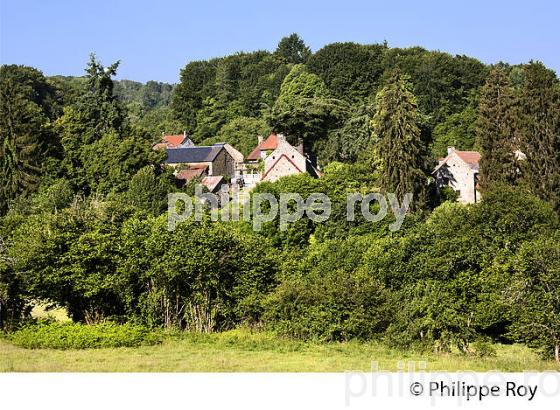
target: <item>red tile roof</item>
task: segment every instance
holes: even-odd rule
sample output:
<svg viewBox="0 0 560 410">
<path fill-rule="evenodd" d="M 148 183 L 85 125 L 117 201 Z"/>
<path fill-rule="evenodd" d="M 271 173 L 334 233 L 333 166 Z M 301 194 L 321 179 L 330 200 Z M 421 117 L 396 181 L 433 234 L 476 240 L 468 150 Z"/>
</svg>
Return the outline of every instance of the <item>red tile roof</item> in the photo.
<svg viewBox="0 0 560 410">
<path fill-rule="evenodd" d="M 479 161 L 480 161 L 481 155 L 479 152 L 473 151 L 461 151 L 455 150 L 454 152 L 465 162 L 470 165 L 478 165 Z"/>
<path fill-rule="evenodd" d="M 163 143 L 165 143 L 169 148 L 173 148 L 179 145 L 185 140 L 185 135 L 183 134 L 179 134 L 181 135 L 165 135 L 162 139 Z"/>
<path fill-rule="evenodd" d="M 259 144 L 257 146 L 252 152 L 248 155 L 247 160 L 259 160 L 261 157 L 261 151 L 268 150 L 275 150 L 278 146 L 278 135 L 273 133 L 265 140 Z"/>
<path fill-rule="evenodd" d="M 454 153 L 472 169 L 478 172 L 479 163 L 481 156 L 480 152 L 474 151 L 459 151 L 454 149 L 444 158 L 438 159 L 438 164 L 432 173 L 433 174 L 437 172 L 443 165 L 445 165 L 450 156 Z"/>
</svg>

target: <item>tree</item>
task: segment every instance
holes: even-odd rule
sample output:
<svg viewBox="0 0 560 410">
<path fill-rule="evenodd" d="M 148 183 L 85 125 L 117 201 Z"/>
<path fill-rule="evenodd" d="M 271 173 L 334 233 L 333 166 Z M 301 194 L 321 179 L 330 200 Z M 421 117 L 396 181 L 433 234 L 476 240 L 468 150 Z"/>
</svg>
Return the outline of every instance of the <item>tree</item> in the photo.
<svg viewBox="0 0 560 410">
<path fill-rule="evenodd" d="M 209 145 L 221 142 L 225 142 L 230 144 L 246 156 L 254 149 L 257 143 L 257 136 L 267 136 L 270 132 L 270 128 L 264 120 L 258 118 L 246 117 L 237 117 L 228 122 L 222 127 L 221 127 L 216 136 L 205 140 L 201 142 L 201 145 Z"/>
<path fill-rule="evenodd" d="M 410 76 L 414 85 L 414 93 L 417 97 L 420 111 L 427 119 L 428 128 L 431 129 L 451 114 L 461 112 L 469 103 L 469 94 L 480 87 L 484 82 L 487 76 L 487 66 L 475 59 L 460 55 L 454 56 L 438 51 L 428 51 L 419 47 L 402 49 L 398 48 L 387 49 L 384 53 L 384 65 L 385 71 L 384 78 L 389 78 L 393 70 L 397 68 Z"/>
<path fill-rule="evenodd" d="M 118 238 L 118 228 L 130 213 L 131 209 L 120 204 L 114 206 L 110 203 L 93 199 L 85 201 L 75 201 L 70 207 L 54 213 L 45 212 L 30 216 L 13 231 L 13 244 L 10 250 L 12 255 L 18 255 L 14 268 L 21 273 L 22 280 L 31 298 L 44 300 L 68 309 L 70 315 L 76 322 L 97 323 L 111 317 L 123 316 L 124 295 L 122 275 L 118 275 L 116 267 L 119 246 L 115 246 Z"/>
<path fill-rule="evenodd" d="M 530 63 L 524 68 L 525 78 L 521 99 L 522 121 L 522 135 L 520 143 L 522 152 L 526 155 L 526 161 L 522 162 L 523 177 L 529 188 L 542 199 L 550 201 L 557 211 L 560 212 L 560 82 L 553 71 L 548 69 L 541 63 Z"/>
<path fill-rule="evenodd" d="M 280 90 L 280 94 L 273 108 L 271 122 L 274 130 L 285 134 L 295 142 L 294 138 L 302 138 L 308 150 L 318 141 L 326 136 L 329 129 L 336 127 L 342 118 L 346 107 L 341 101 L 332 98 L 325 85 L 317 75 L 309 73 L 303 65 L 295 65 L 285 79 Z"/>
<path fill-rule="evenodd" d="M 194 331 L 207 332 L 230 328 L 242 322 L 252 325 L 260 321 L 261 301 L 275 284 L 276 262 L 268 251 L 267 243 L 248 234 L 240 235 L 234 225 L 206 221 L 196 222 L 192 219 L 181 223 L 173 233 L 167 229 L 167 216 L 156 218 L 131 218 L 123 227 L 121 241 L 123 256 L 118 269 L 120 275 L 128 281 L 128 315 L 150 325 L 184 328 Z"/>
<path fill-rule="evenodd" d="M 122 104 L 114 94 L 114 85 L 112 77 L 115 76 L 120 62 L 118 61 L 105 68 L 97 59 L 95 55 L 91 54 L 90 59 L 86 68 L 86 92 L 79 98 L 74 107 L 78 114 L 82 122 L 83 134 L 79 136 L 80 143 L 85 144 L 89 144 L 98 140 L 105 134 L 112 132 L 122 133 L 126 131 L 126 112 Z"/>
<path fill-rule="evenodd" d="M 369 45 L 362 45 L 354 43 L 334 43 L 327 45 L 312 55 L 306 66 L 310 72 L 317 75 L 323 80 L 330 91 L 336 98 L 357 102 L 367 98 L 376 92 L 383 72 L 383 56 L 386 49 L 384 45 L 379 44 Z"/>
<path fill-rule="evenodd" d="M 439 157 L 445 157 L 447 154 L 447 148 L 451 146 L 459 150 L 471 150 L 475 149 L 476 133 L 477 107 L 477 102 L 472 95 L 470 104 L 461 112 L 449 115 L 444 121 L 435 126 L 432 135 L 432 139 L 431 150 L 433 155 Z"/>
<path fill-rule="evenodd" d="M 138 171 L 131 179 L 125 198 L 129 204 L 153 215 L 158 216 L 166 210 L 168 205 L 167 196 L 170 193 L 176 191 L 175 180 L 172 169 L 165 169 L 161 171 L 152 166 L 146 166 Z"/>
<path fill-rule="evenodd" d="M 367 104 L 351 108 L 349 115 L 340 128 L 333 130 L 329 132 L 328 140 L 324 147 L 322 160 L 331 161 L 338 161 L 352 163 L 364 159 L 364 153 L 371 149 L 374 142 L 372 138 L 371 120 L 374 112 L 372 105 Z"/>
<path fill-rule="evenodd" d="M 405 194 L 410 193 L 414 195 L 412 209 L 419 209 L 425 204 L 426 196 L 427 179 L 424 172 L 427 167 L 427 150 L 421 137 L 420 120 L 416 99 L 412 91 L 412 87 L 409 77 L 396 70 L 386 86 L 377 95 L 376 100 L 377 108 L 372 123 L 374 138 L 378 139 L 376 147 L 381 164 L 381 186 L 384 191 L 395 193 L 398 198 L 404 198 Z"/>
<path fill-rule="evenodd" d="M 282 38 L 278 44 L 275 54 L 280 56 L 285 59 L 288 63 L 297 64 L 305 64 L 311 55 L 310 49 L 306 46 L 304 41 L 300 38 L 298 34 L 293 33 L 286 37 Z"/>
<path fill-rule="evenodd" d="M 265 317 L 275 330 L 284 335 L 300 339 L 311 339 L 327 341 L 346 341 L 352 339 L 369 340 L 384 331 L 391 319 L 391 313 L 388 307 L 389 293 L 378 279 L 359 270 L 362 253 L 369 247 L 370 237 L 351 237 L 346 240 L 330 240 L 326 242 L 312 245 L 301 255 L 295 252 L 288 257 L 294 263 L 286 267 L 282 281 L 266 301 Z"/>
<path fill-rule="evenodd" d="M 9 328 L 17 323 L 24 313 L 26 305 L 23 295 L 24 291 L 21 281 L 14 269 L 15 259 L 8 253 L 8 247 L 2 236 L 0 236 L 0 331 Z"/>
<path fill-rule="evenodd" d="M 481 92 L 478 117 L 476 129 L 478 144 L 481 150 L 480 171 L 479 177 L 481 188 L 488 190 L 493 184 L 506 183 L 515 183 L 519 177 L 519 167 L 515 151 L 520 148 L 518 125 L 518 118 L 517 101 L 514 91 L 504 67 L 497 65 L 491 72 Z"/>
<path fill-rule="evenodd" d="M 196 111 L 201 108 L 205 97 L 206 90 L 210 87 L 215 79 L 217 60 L 210 61 L 197 61 L 187 64 L 181 71 L 179 84 L 174 88 L 172 96 L 171 105 L 177 119 L 181 121 L 188 133 L 193 133 L 196 128 Z"/>
<path fill-rule="evenodd" d="M 546 356 L 554 356 L 557 362 L 560 362 L 560 240 L 557 234 L 556 236 L 545 236 L 522 245 L 513 261 L 514 275 L 513 285 L 509 289 L 507 302 L 515 306 L 515 318 L 511 328 L 512 334 L 519 340 L 528 342 L 531 346 L 544 349 Z"/>
<path fill-rule="evenodd" d="M 87 195 L 93 192 L 100 194 L 125 191 L 132 176 L 141 168 L 148 164 L 159 155 L 150 149 L 150 141 L 132 137 L 130 128 L 127 122 L 127 111 L 113 93 L 113 85 L 112 76 L 116 75 L 118 62 L 108 67 L 102 66 L 92 54 L 86 70 L 86 91 L 73 105 L 65 107 L 63 116 L 58 119 L 57 126 L 61 134 L 62 145 L 64 149 L 63 174 L 73 185 L 76 190 L 81 191 Z"/>
<path fill-rule="evenodd" d="M 49 158 L 59 154 L 58 145 L 51 131 L 51 122 L 58 113 L 55 91 L 40 72 L 30 67 L 11 65 L 0 66 L 0 215 L 4 213 L 7 209 L 9 202 L 21 194 L 25 195 L 32 192 L 38 187 L 42 174 L 49 169 Z"/>
</svg>

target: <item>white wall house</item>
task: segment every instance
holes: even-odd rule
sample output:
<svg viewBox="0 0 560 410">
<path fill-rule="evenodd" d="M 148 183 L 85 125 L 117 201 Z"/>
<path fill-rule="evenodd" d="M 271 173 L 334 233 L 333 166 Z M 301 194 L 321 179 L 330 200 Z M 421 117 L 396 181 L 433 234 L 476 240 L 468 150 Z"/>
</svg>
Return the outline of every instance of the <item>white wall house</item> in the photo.
<svg viewBox="0 0 560 410">
<path fill-rule="evenodd" d="M 480 153 L 473 151 L 461 151 L 457 150 L 453 147 L 449 147 L 447 156 L 439 160 L 439 164 L 432 173 L 436 179 L 437 186 L 440 188 L 447 186 L 451 188 L 459 194 L 458 201 L 462 203 L 475 203 L 481 200 L 481 196 L 477 188 L 477 184 L 479 168 Z"/>
</svg>

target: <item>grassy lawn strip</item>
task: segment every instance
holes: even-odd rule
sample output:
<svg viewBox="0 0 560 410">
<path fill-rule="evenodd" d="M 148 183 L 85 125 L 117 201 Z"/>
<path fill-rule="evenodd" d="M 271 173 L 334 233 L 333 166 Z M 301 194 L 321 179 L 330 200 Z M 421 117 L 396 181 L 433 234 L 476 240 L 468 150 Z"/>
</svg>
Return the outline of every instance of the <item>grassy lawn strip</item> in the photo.
<svg viewBox="0 0 560 410">
<path fill-rule="evenodd" d="M 552 361 L 542 361 L 532 350 L 520 345 L 496 345 L 497 357 L 478 358 L 459 354 L 437 355 L 395 351 L 377 343 L 350 342 L 346 343 L 318 343 L 302 342 L 280 339 L 269 333 L 252 333 L 246 330 L 235 330 L 218 334 L 207 335 L 187 333 L 165 337 L 162 344 L 150 346 L 74 350 L 26 349 L 15 346 L 5 339 L 0 339 L 0 371 L 5 372 L 339 372 L 347 370 L 370 370 L 372 361 L 377 361 L 379 370 L 398 371 L 402 362 L 408 369 L 408 362 L 425 362 L 426 371 L 489 371 L 560 370 L 560 366 Z"/>
</svg>

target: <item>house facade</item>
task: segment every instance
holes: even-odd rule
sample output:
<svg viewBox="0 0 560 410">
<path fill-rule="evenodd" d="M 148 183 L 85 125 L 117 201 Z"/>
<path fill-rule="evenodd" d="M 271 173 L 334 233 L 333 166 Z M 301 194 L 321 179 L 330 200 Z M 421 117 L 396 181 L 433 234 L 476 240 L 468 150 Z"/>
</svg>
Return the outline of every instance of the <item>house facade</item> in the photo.
<svg viewBox="0 0 560 410">
<path fill-rule="evenodd" d="M 262 181 L 275 181 L 282 177 L 306 172 L 307 164 L 307 159 L 304 154 L 303 149 L 303 144 L 301 140 L 297 147 L 295 147 L 288 143 L 284 135 L 272 133 L 266 140 L 259 136 L 258 144 L 252 152 L 248 155 L 241 173 L 240 177 L 246 187 L 251 187 Z"/>
<path fill-rule="evenodd" d="M 268 155 L 264 160 L 264 169 L 261 180 L 273 182 L 282 177 L 306 172 L 306 159 L 302 153 L 281 137 L 278 142 L 277 148 Z"/>
<path fill-rule="evenodd" d="M 204 173 L 209 176 L 223 176 L 229 178 L 235 177 L 236 162 L 228 150 L 222 145 L 218 145 L 211 146 L 195 146 L 184 148 L 167 149 L 167 157 L 165 164 L 175 167 L 178 173 L 185 171 L 204 168 Z"/>
<path fill-rule="evenodd" d="M 478 189 L 478 179 L 479 165 L 481 154 L 475 151 L 461 151 L 457 150 L 453 147 L 448 147 L 448 154 L 445 158 L 441 158 L 438 165 L 433 172 L 438 189 L 445 187 L 449 187 L 459 194 L 458 201 L 462 203 L 477 203 L 482 198 Z"/>
</svg>

